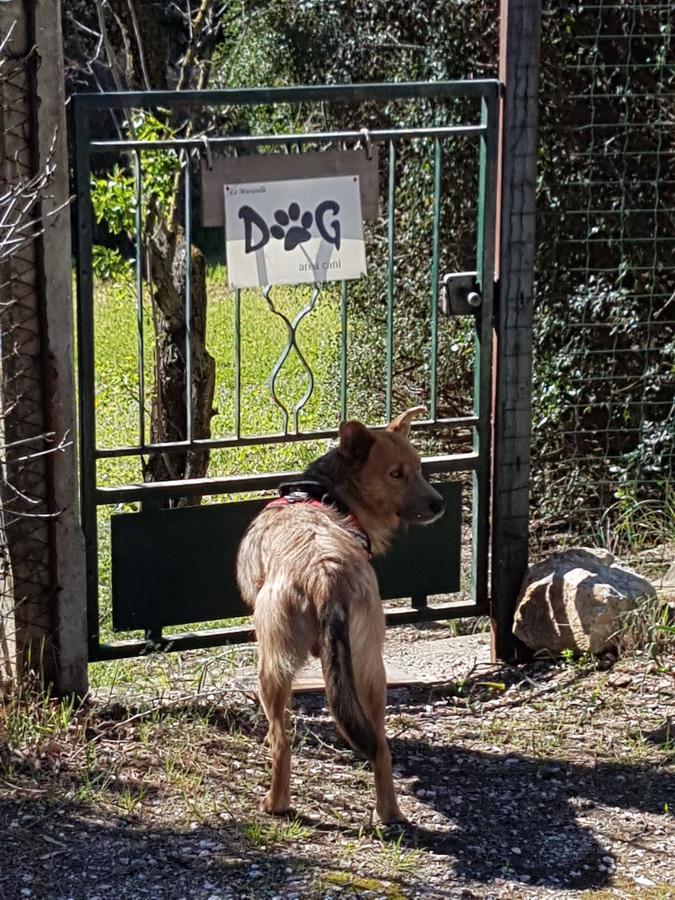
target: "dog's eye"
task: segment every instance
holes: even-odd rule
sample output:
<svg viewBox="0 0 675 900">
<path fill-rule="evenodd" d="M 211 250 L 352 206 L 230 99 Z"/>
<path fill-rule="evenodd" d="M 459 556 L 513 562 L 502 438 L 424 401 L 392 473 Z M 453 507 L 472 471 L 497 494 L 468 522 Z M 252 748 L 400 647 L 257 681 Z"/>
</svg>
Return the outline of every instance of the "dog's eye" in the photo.
<svg viewBox="0 0 675 900">
<path fill-rule="evenodd" d="M 390 476 L 397 479 L 401 478 L 403 473 L 400 469 L 395 469 L 390 472 Z"/>
</svg>

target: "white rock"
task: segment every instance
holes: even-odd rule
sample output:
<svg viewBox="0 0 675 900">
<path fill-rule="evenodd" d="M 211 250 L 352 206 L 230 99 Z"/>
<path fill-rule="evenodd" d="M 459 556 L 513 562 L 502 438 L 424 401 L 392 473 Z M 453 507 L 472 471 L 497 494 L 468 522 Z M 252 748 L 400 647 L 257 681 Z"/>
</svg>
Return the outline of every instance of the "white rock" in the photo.
<svg viewBox="0 0 675 900">
<path fill-rule="evenodd" d="M 615 560 L 611 553 L 601 549 L 574 548 L 551 555 L 541 563 L 532 567 L 526 575 L 518 602 L 513 630 L 515 635 L 533 651 L 547 650 L 556 655 L 564 651 L 600 653 L 611 647 L 613 638 L 621 628 L 624 614 L 636 608 L 643 598 L 655 598 L 656 592 L 648 581 Z"/>
</svg>

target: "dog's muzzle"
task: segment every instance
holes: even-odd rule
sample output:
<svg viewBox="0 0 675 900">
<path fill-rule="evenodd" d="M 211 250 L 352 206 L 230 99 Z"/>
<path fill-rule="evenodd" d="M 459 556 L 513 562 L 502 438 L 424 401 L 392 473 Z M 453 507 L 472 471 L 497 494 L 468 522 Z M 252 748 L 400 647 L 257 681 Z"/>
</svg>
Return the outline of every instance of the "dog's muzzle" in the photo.
<svg viewBox="0 0 675 900">
<path fill-rule="evenodd" d="M 437 498 L 433 498 L 429 503 L 429 513 L 418 513 L 415 517 L 414 521 L 419 524 L 431 524 L 442 518 L 445 512 L 445 504 L 443 498 L 437 494 Z"/>
</svg>

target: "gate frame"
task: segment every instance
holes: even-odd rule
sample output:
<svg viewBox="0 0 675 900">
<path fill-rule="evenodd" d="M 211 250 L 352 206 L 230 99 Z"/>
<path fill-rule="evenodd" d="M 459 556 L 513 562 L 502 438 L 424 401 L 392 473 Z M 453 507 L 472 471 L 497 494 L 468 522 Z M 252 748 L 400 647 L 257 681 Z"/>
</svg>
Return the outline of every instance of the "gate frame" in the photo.
<svg viewBox="0 0 675 900">
<path fill-rule="evenodd" d="M 91 267 L 92 213 L 90 194 L 90 154 L 111 149 L 136 150 L 155 148 L 189 149 L 204 148 L 204 141 L 190 138 L 152 142 L 90 140 L 89 110 L 99 109 L 228 103 L 240 105 L 322 101 L 353 102 L 378 100 L 471 97 L 480 101 L 480 124 L 418 129 L 403 128 L 370 132 L 373 139 L 390 140 L 407 137 L 439 138 L 440 132 L 480 133 L 480 166 L 476 258 L 476 273 L 483 299 L 477 320 L 474 380 L 473 451 L 468 454 L 442 456 L 426 460 L 426 472 L 473 472 L 473 527 L 472 558 L 474 603 L 429 607 L 414 597 L 411 609 L 391 611 L 387 616 L 389 623 L 437 620 L 489 614 L 490 608 L 489 560 L 490 543 L 491 455 L 491 372 L 494 317 L 493 308 L 497 218 L 498 214 L 497 169 L 499 138 L 498 109 L 500 86 L 497 78 L 456 81 L 395 83 L 169 92 L 134 92 L 74 95 L 71 101 L 75 139 L 75 171 L 77 198 L 78 342 L 79 347 L 81 507 L 87 557 L 87 584 L 90 661 L 140 655 L 154 649 L 177 650 L 250 640 L 251 627 L 239 627 L 164 637 L 150 628 L 144 640 L 120 641 L 108 645 L 99 643 L 96 507 L 118 502 L 269 489 L 290 473 L 275 473 L 270 475 L 128 485 L 117 488 L 99 488 L 95 482 L 97 457 L 174 448 L 173 444 L 140 445 L 117 450 L 98 449 L 95 441 L 93 321 L 93 275 Z M 211 144 L 278 143 L 291 139 L 302 142 L 359 136 L 359 131 L 292 135 L 215 138 Z M 460 419 L 437 419 L 434 412 L 428 421 L 415 424 L 414 428 L 437 427 L 451 422 L 456 426 Z M 225 446 L 233 442 L 229 439 L 182 442 L 179 446 Z M 300 434 L 302 440 L 334 435 L 333 431 Z M 299 439 L 292 432 L 285 439 Z"/>
</svg>

